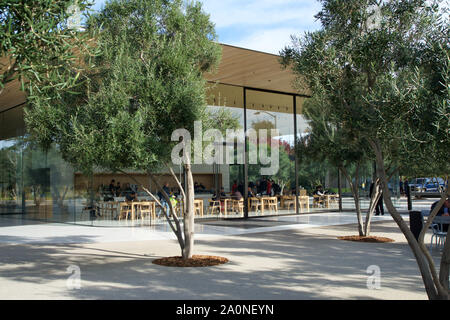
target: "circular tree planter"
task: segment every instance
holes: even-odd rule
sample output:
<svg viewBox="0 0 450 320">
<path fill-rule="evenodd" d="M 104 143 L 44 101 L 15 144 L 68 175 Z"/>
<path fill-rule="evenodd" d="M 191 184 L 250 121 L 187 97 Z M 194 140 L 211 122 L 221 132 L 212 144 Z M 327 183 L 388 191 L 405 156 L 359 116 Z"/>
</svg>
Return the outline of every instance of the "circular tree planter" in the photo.
<svg viewBox="0 0 450 320">
<path fill-rule="evenodd" d="M 354 235 L 356 236 L 342 236 L 337 238 L 340 240 L 353 241 L 357 242 L 361 242 L 380 243 L 384 243 L 395 242 L 393 239 L 384 237 L 370 236 L 358 236 Z"/>
<path fill-rule="evenodd" d="M 183 259 L 181 256 L 167 257 L 162 258 L 153 260 L 152 263 L 163 266 L 172 267 L 205 267 L 218 265 L 227 263 L 229 261 L 226 258 L 217 256 L 201 255 L 194 255 L 189 259 Z"/>
</svg>

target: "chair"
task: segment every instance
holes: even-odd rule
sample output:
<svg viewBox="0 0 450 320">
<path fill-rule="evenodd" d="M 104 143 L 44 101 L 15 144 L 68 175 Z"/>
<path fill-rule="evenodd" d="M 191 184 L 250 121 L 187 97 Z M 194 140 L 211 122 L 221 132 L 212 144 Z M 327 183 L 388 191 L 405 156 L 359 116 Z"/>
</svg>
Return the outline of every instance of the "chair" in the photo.
<svg viewBox="0 0 450 320">
<path fill-rule="evenodd" d="M 103 201 L 99 201 L 96 205 L 95 211 L 95 215 L 102 217 L 105 211 L 106 205 L 107 202 Z M 89 208 L 88 204 L 83 210 L 87 210 Z"/>
<path fill-rule="evenodd" d="M 278 201 L 277 197 L 271 197 L 267 199 L 267 201 L 268 209 L 272 211 L 273 210 L 278 213 Z"/>
<path fill-rule="evenodd" d="M 254 207 L 254 211 L 257 212 L 262 210 L 262 207 L 261 200 L 258 198 L 251 197 L 253 198 L 249 198 L 250 203 L 249 207 L 249 211 L 253 211 L 252 210 Z"/>
<path fill-rule="evenodd" d="M 132 203 L 122 202 L 120 203 L 119 204 L 119 214 L 118 218 L 119 222 L 125 215 L 125 219 L 128 220 L 128 214 L 132 215 Z"/>
<path fill-rule="evenodd" d="M 447 233 L 442 231 L 441 230 L 440 226 L 437 224 L 432 224 L 430 228 L 432 229 L 433 233 L 431 237 L 430 248 L 430 252 L 432 251 L 433 247 L 433 240 L 437 248 L 444 245 L 445 244 L 446 238 Z"/>
<path fill-rule="evenodd" d="M 213 213 L 218 211 L 218 214 L 220 214 L 221 210 L 221 205 L 219 200 L 215 200 L 209 199 L 209 206 L 208 213 L 212 215 Z"/>
<path fill-rule="evenodd" d="M 144 216 L 147 215 L 148 215 L 149 219 L 150 222 L 152 220 L 150 219 L 156 220 L 156 215 L 154 203 L 150 201 L 144 201 L 146 202 L 142 202 L 139 204 L 139 208 L 142 222 L 144 220 Z"/>
<path fill-rule="evenodd" d="M 84 206 L 81 211 L 81 217 L 84 213 L 88 213 L 87 214 L 89 218 L 91 214 L 91 211 L 94 211 L 95 215 L 100 215 L 100 210 L 101 206 L 100 202 L 98 203 L 94 203 L 93 206 L 91 206 L 87 203 L 84 204 Z"/>
<path fill-rule="evenodd" d="M 115 212 L 117 216 L 118 206 L 118 202 L 114 202 L 110 201 L 111 202 L 105 202 L 104 201 L 102 210 L 103 212 L 101 216 L 104 216 L 106 219 L 109 213 L 110 218 L 113 219 L 114 215 L 113 213 Z"/>
<path fill-rule="evenodd" d="M 307 210 L 309 213 L 309 198 L 306 194 L 305 196 L 300 196 L 299 198 L 300 212 L 304 213 L 303 212 L 303 208 Z"/>
<path fill-rule="evenodd" d="M 324 204 L 324 199 L 323 197 L 318 195 L 314 195 L 313 198 L 313 207 L 317 208 L 320 207 L 318 206 L 323 207 L 325 203 Z"/>
<path fill-rule="evenodd" d="M 296 200 L 294 199 L 287 199 L 289 200 L 284 200 L 284 207 L 288 210 L 290 210 L 290 207 L 293 206 L 293 210 L 296 210 Z"/>
<path fill-rule="evenodd" d="M 233 200 L 232 210 L 235 212 L 237 212 L 243 214 L 244 206 L 244 200 L 242 199 L 238 200 Z"/>
<path fill-rule="evenodd" d="M 197 211 L 202 218 L 203 216 L 203 200 L 201 199 L 195 199 L 194 202 L 194 211 L 196 215 L 197 213 Z"/>
</svg>

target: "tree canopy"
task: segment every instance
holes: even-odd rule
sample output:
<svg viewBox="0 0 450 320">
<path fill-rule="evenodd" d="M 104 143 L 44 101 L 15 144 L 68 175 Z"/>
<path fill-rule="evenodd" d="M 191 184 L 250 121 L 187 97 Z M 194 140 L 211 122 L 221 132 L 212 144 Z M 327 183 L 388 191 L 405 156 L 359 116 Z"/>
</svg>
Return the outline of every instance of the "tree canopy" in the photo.
<svg viewBox="0 0 450 320">
<path fill-rule="evenodd" d="M 221 48 L 216 42 L 214 27 L 198 2 L 185 2 L 181 0 L 110 0 L 102 10 L 89 16 L 85 28 L 88 35 L 96 39 L 93 45 L 98 51 L 97 55 L 82 55 L 82 71 L 76 77 L 77 86 L 71 91 L 57 92 L 51 87 L 39 90 L 31 84 L 28 99 L 31 105 L 26 111 L 25 121 L 32 137 L 47 149 L 53 142 L 58 145 L 63 158 L 77 169 L 89 174 L 99 167 L 113 172 L 131 169 L 147 172 L 164 196 L 170 210 L 163 209 L 168 222 L 178 239 L 184 258 L 190 258 L 193 252 L 194 218 L 194 191 L 190 158 L 183 162 L 187 178 L 187 188 L 183 187 L 171 170 L 172 150 L 180 141 L 172 141 L 172 135 L 176 129 L 184 129 L 193 134 L 195 121 L 207 118 L 207 126 L 224 117 L 224 113 L 211 116 L 206 112 L 205 83 L 203 73 L 214 70 L 221 56 Z M 169 169 L 183 196 L 184 223 L 182 227 L 168 196 L 153 174 L 165 167 Z M 165 208 L 150 191 L 146 190 L 160 206 Z"/>
<path fill-rule="evenodd" d="M 322 30 L 307 33 L 302 37 L 293 37 L 293 45 L 282 51 L 283 63 L 290 66 L 310 89 L 316 101 L 325 100 L 324 105 L 332 106 L 331 113 L 318 109 L 316 113 L 325 115 L 330 126 L 345 131 L 345 141 L 352 142 L 351 136 L 365 140 L 371 148 L 377 164 L 377 174 L 381 181 L 384 199 L 389 211 L 406 237 L 417 259 L 429 298 L 448 298 L 448 275 L 437 279 L 434 263 L 422 241 L 418 243 L 401 216 L 392 204 L 387 178 L 392 171 L 404 167 L 411 167 L 409 162 L 414 161 L 415 170 L 427 170 L 448 172 L 448 146 L 450 142 L 449 120 L 448 61 L 448 15 L 440 14 L 439 1 L 416 0 L 412 1 L 338 0 L 322 0 L 322 9 L 316 16 L 322 24 Z M 430 160 L 435 162 L 430 166 Z"/>
<path fill-rule="evenodd" d="M 69 0 L 63 1 L 41 0 L 22 1 L 13 0 L 0 2 L 0 58 L 3 58 L 0 67 L 0 95 L 6 84 L 17 79 L 21 81 L 23 90 L 25 90 L 25 82 L 31 82 L 36 83 L 35 88 L 50 87 L 54 90 L 66 90 L 75 85 L 76 75 L 79 71 L 79 63 L 76 53 L 89 51 L 87 34 L 79 32 L 71 27 L 68 23 L 73 14 L 72 8 L 76 4 L 81 11 L 85 12 L 92 6 L 89 0 Z"/>
<path fill-rule="evenodd" d="M 217 65 L 220 57 L 220 47 L 213 41 L 215 37 L 214 28 L 198 3 L 183 6 L 181 1 L 152 1 L 137 0 L 133 1 L 110 1 L 101 12 L 94 14 L 87 20 L 86 31 L 96 36 L 96 46 L 101 53 L 97 57 L 85 56 L 85 67 L 78 80 L 81 84 L 74 93 L 66 93 L 56 102 L 53 89 L 29 97 L 32 107 L 27 110 L 26 120 L 31 132 L 43 145 L 54 142 L 59 145 L 64 159 L 83 171 L 89 171 L 96 165 L 109 169 L 128 168 L 151 170 L 161 166 L 162 162 L 169 162 L 172 148 L 171 135 L 175 129 L 184 128 L 192 132 L 194 121 L 205 115 L 205 81 L 202 74 Z"/>
</svg>

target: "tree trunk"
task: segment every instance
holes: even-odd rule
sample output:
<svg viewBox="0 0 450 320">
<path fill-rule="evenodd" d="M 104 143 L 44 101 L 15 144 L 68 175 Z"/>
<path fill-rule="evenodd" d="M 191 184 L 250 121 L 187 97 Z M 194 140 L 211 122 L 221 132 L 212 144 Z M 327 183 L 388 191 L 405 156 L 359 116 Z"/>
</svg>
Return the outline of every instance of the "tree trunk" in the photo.
<svg viewBox="0 0 450 320">
<path fill-rule="evenodd" d="M 439 280 L 441 284 L 444 287 L 442 288 L 448 292 L 449 292 L 449 279 L 450 273 L 449 275 L 450 267 L 450 240 L 449 242 L 450 236 L 450 227 L 447 232 L 447 239 L 445 243 L 444 248 L 441 259 L 440 268 Z"/>
<path fill-rule="evenodd" d="M 357 166 L 355 174 L 355 184 L 353 183 L 351 178 L 348 172 L 345 167 L 341 167 L 340 170 L 342 171 L 348 182 L 353 195 L 355 206 L 356 213 L 357 217 L 358 228 L 359 236 L 365 236 L 365 234 L 363 228 L 363 222 L 359 200 L 358 180 L 359 178 L 359 164 L 357 164 Z"/>
<path fill-rule="evenodd" d="M 158 198 L 136 179 L 131 175 L 124 171 L 120 170 L 119 171 L 126 175 L 134 181 L 159 205 L 164 212 L 164 215 L 170 227 L 176 236 L 182 252 L 184 251 L 185 245 L 185 241 L 183 237 L 183 233 L 181 229 L 181 225 L 172 205 L 169 197 L 153 174 L 149 171 L 147 172 L 149 176 L 151 181 L 156 185 L 158 190 L 160 190 L 165 200 L 169 206 L 169 211 L 168 213 L 161 203 Z M 175 225 L 175 227 L 170 219 L 170 218 L 173 218 Z M 179 185 L 179 182 L 174 175 L 175 180 Z M 180 188 L 184 196 L 184 193 L 181 187 Z"/>
<path fill-rule="evenodd" d="M 450 266 L 450 242 L 448 239 L 450 239 L 450 227 L 447 232 L 447 239 L 444 246 L 444 248 L 441 259 L 440 268 L 439 280 L 444 289 L 446 289 L 450 296 L 449 288 Z M 446 183 L 447 187 L 446 193 L 447 197 L 449 196 L 448 175 L 445 180 L 446 180 L 447 184 Z"/>
<path fill-rule="evenodd" d="M 185 247 L 182 251 L 182 255 L 183 259 L 187 259 L 192 258 L 194 245 L 194 195 L 195 197 L 194 189 L 194 185 L 192 172 L 189 160 L 184 166 L 185 168 L 187 180 L 187 184 L 185 192 L 186 196 L 185 203 L 185 208 L 183 224 L 184 230 Z"/>
<path fill-rule="evenodd" d="M 420 271 L 427 295 L 430 300 L 444 300 L 448 299 L 448 292 L 444 291 L 437 278 L 436 271 L 422 250 L 418 242 L 412 233 L 409 227 L 395 208 L 391 200 L 386 173 L 384 167 L 384 159 L 379 142 L 375 139 L 370 139 L 369 142 L 376 156 L 377 174 L 380 179 L 383 197 L 387 208 L 394 220 L 397 224 L 404 235 L 416 259 Z"/>
<path fill-rule="evenodd" d="M 372 192 L 371 199 L 368 211 L 366 217 L 366 219 L 364 227 L 364 232 L 365 236 L 369 236 L 371 229 L 370 231 L 371 220 L 375 211 L 378 202 L 381 197 L 381 192 L 380 183 L 379 179 L 377 179 L 374 185 Z"/>
<path fill-rule="evenodd" d="M 441 193 L 441 199 L 432 211 L 423 227 L 421 232 L 419 236 L 419 244 L 423 252 L 430 261 L 430 265 L 435 269 L 434 262 L 430 254 L 425 245 L 424 240 L 425 234 L 431 225 L 434 219 L 446 200 L 450 195 L 450 190 L 448 187 L 445 191 Z M 439 280 L 440 285 L 442 286 L 442 290 L 448 292 L 448 284 L 450 252 L 450 248 L 448 245 L 448 241 L 446 241 L 442 255 L 441 260 Z"/>
<path fill-rule="evenodd" d="M 359 193 L 358 186 L 356 183 L 353 187 L 353 193 L 355 205 L 356 215 L 357 213 L 358 228 L 359 236 L 365 236 L 365 234 L 363 228 L 363 222 L 360 205 L 359 200 Z"/>
<path fill-rule="evenodd" d="M 166 210 L 158 199 L 148 190 L 142 186 L 145 191 L 155 200 L 162 209 L 169 225 L 176 236 L 182 251 L 183 252 L 185 245 L 185 240 L 183 236 L 179 220 L 175 213 L 169 197 L 162 187 L 158 181 L 150 171 L 148 173 L 151 179 L 155 184 L 162 194 L 165 200 L 169 206 L 169 212 L 166 212 Z M 170 220 L 170 216 L 174 219 L 175 227 Z M 132 177 L 136 182 L 137 180 Z"/>
</svg>

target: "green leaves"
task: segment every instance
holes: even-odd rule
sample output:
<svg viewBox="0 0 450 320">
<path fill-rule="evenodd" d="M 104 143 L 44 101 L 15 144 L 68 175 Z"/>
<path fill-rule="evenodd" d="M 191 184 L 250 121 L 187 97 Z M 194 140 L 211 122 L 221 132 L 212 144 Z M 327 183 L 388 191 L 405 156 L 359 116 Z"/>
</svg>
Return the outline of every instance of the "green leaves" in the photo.
<svg viewBox="0 0 450 320">
<path fill-rule="evenodd" d="M 184 128 L 193 131 L 193 123 L 205 114 L 205 81 L 202 73 L 214 69 L 220 58 L 220 46 L 210 40 L 216 38 L 213 25 L 198 3 L 186 4 L 182 1 L 154 0 L 138 0 L 124 1 L 114 0 L 107 3 L 102 11 L 90 16 L 86 22 L 86 38 L 95 40 L 94 46 L 99 53 L 93 55 L 86 51 L 82 52 L 77 68 L 58 69 L 62 76 L 70 75 L 68 85 L 63 89 L 55 86 L 56 80 L 42 87 L 39 92 L 35 90 L 31 101 L 34 107 L 27 112 L 27 123 L 37 139 L 44 142 L 49 140 L 58 144 L 65 159 L 77 168 L 87 172 L 96 166 L 110 170 L 125 169 L 140 169 L 146 171 L 159 168 L 164 162 L 169 162 L 172 148 L 171 135 L 175 129 Z"/>
<path fill-rule="evenodd" d="M 322 30 L 306 34 L 302 37 L 293 37 L 293 44 L 282 51 L 283 63 L 290 66 L 312 91 L 312 97 L 305 111 L 311 122 L 312 130 L 309 146 L 318 145 L 313 153 L 326 157 L 336 164 L 346 159 L 355 160 L 367 153 L 367 139 L 376 139 L 381 142 L 386 160 L 409 167 L 410 159 L 415 159 L 417 167 L 430 168 L 430 158 L 440 171 L 448 162 L 448 103 L 449 99 L 448 90 L 448 18 L 440 17 L 436 6 L 428 5 L 426 1 L 418 1 L 322 0 L 322 10 L 317 16 L 322 23 Z M 367 23 L 374 7 L 380 12 L 374 28 Z M 327 150 L 325 155 L 319 150 Z M 447 143 L 446 147 L 438 141 Z"/>
<path fill-rule="evenodd" d="M 70 31 L 65 27 L 69 14 L 66 9 L 76 1 L 82 11 L 89 7 L 88 1 L 79 0 L 67 1 L 33 0 L 31 1 L 3 1 L 0 5 L 0 56 L 6 58 L 5 64 L 1 65 L 0 82 L 2 87 L 7 83 L 21 77 L 27 79 L 31 85 L 38 87 L 50 83 L 54 85 L 61 83 L 69 84 L 72 82 L 69 74 L 73 64 L 73 51 L 83 46 L 79 44 L 85 40 L 85 36 L 79 33 Z"/>
</svg>

